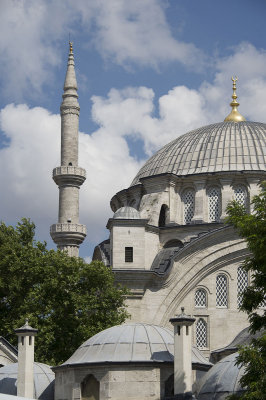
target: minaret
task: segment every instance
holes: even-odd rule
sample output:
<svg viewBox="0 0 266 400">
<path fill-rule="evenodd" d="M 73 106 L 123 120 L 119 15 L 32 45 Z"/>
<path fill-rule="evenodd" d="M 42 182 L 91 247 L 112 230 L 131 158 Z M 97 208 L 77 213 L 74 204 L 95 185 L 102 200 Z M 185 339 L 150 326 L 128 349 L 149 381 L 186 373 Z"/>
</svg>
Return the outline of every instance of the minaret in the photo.
<svg viewBox="0 0 266 400">
<path fill-rule="evenodd" d="M 174 327 L 174 394 L 176 399 L 180 400 L 182 399 L 187 400 L 192 399 L 192 358 L 191 354 L 192 350 L 192 336 L 191 327 L 195 321 L 195 318 L 184 313 L 184 306 L 181 309 L 181 314 L 178 315 L 170 319 L 170 321 Z"/>
<path fill-rule="evenodd" d="M 18 367 L 17 390 L 17 396 L 32 398 L 34 397 L 34 340 L 38 330 L 33 328 L 28 324 L 28 320 L 26 319 L 25 325 L 20 328 L 14 330 L 18 338 Z"/>
<path fill-rule="evenodd" d="M 50 231 L 51 237 L 57 245 L 58 249 L 67 251 L 69 255 L 78 257 L 79 253 L 79 247 L 86 236 L 86 226 L 79 223 L 79 189 L 86 178 L 86 171 L 78 166 L 78 138 L 79 116 L 80 107 L 78 102 L 77 85 L 74 64 L 74 60 L 72 43 L 70 42 L 67 70 L 64 86 L 63 100 L 60 108 L 61 118 L 61 167 L 56 167 L 53 171 L 53 179 L 59 188 L 59 208 L 58 223 L 51 226 Z"/>
</svg>

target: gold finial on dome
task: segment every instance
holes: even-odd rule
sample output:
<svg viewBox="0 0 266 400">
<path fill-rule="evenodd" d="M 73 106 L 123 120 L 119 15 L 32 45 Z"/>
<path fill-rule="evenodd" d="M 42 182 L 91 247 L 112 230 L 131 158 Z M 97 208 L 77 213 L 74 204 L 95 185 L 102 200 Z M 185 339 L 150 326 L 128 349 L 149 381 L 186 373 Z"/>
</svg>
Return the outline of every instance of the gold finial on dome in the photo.
<svg viewBox="0 0 266 400">
<path fill-rule="evenodd" d="M 70 42 L 69 40 L 69 53 L 72 54 L 73 54 L 73 42 Z"/>
<path fill-rule="evenodd" d="M 232 76 L 233 86 L 233 90 L 232 101 L 230 104 L 232 108 L 232 110 L 230 114 L 226 117 L 224 121 L 230 121 L 237 122 L 246 121 L 246 119 L 238 112 L 237 108 L 239 105 L 239 104 L 236 99 L 237 99 L 236 90 L 236 82 L 238 79 L 237 77 L 233 78 Z"/>
</svg>

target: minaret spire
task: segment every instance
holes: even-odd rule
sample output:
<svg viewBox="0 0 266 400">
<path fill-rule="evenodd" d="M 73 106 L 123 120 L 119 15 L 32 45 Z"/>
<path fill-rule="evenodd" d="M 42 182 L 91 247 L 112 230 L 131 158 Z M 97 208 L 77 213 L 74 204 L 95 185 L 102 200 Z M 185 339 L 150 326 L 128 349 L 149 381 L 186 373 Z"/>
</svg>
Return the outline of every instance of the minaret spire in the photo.
<svg viewBox="0 0 266 400">
<path fill-rule="evenodd" d="M 51 226 L 50 233 L 58 248 L 62 250 L 67 250 L 70 256 L 78 256 L 79 248 L 86 235 L 86 226 L 79 223 L 79 189 L 86 178 L 86 171 L 78 166 L 78 138 L 79 116 L 80 107 L 78 101 L 77 86 L 73 50 L 73 45 L 69 41 L 69 51 L 67 68 L 64 86 L 63 100 L 60 107 L 61 117 L 61 166 L 53 169 L 53 178 L 59 189 L 59 210 L 58 223 Z"/>
</svg>

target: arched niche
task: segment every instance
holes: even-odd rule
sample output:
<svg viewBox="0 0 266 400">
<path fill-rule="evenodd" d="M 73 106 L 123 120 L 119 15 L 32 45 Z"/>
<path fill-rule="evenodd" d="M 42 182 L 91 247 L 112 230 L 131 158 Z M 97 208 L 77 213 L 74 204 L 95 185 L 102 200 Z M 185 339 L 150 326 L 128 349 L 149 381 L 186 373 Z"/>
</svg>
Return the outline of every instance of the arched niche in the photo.
<svg viewBox="0 0 266 400">
<path fill-rule="evenodd" d="M 176 239 L 170 239 L 172 240 L 168 240 L 163 246 L 163 248 L 168 248 L 177 247 L 181 248 L 183 247 L 183 243 L 180 240 Z"/>
<path fill-rule="evenodd" d="M 99 400 L 100 398 L 99 394 L 100 392 L 100 384 L 98 380 L 91 374 L 85 378 L 81 384 L 81 400 Z"/>
<path fill-rule="evenodd" d="M 161 207 L 158 223 L 159 228 L 160 227 L 164 227 L 169 221 L 169 209 L 167 205 L 163 204 Z"/>
</svg>

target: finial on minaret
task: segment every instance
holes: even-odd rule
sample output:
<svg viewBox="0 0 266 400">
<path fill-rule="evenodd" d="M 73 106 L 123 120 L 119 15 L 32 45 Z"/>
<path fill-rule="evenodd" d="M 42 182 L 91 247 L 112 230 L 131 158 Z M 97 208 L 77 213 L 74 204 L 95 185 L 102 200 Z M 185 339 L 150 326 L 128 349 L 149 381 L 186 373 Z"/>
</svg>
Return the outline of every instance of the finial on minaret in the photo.
<svg viewBox="0 0 266 400">
<path fill-rule="evenodd" d="M 73 42 L 69 41 L 69 53 L 72 54 L 73 54 Z"/>
<path fill-rule="evenodd" d="M 233 75 L 231 79 L 233 82 L 233 92 L 232 99 L 233 99 L 230 105 L 232 108 L 232 110 L 230 114 L 226 117 L 224 121 L 228 121 L 237 122 L 246 121 L 246 119 L 239 113 L 237 108 L 239 105 L 239 104 L 236 99 L 237 99 L 236 90 L 236 82 L 238 79 L 236 76 L 234 79 Z"/>
</svg>

